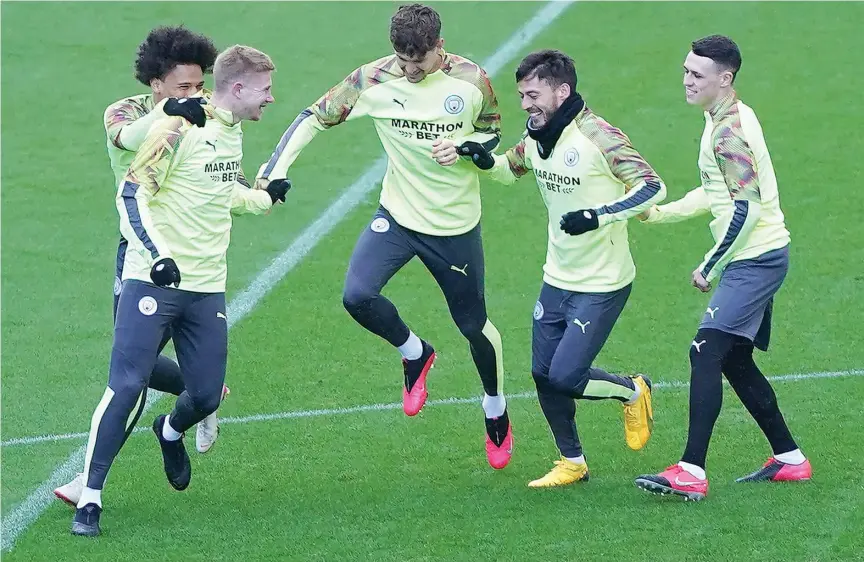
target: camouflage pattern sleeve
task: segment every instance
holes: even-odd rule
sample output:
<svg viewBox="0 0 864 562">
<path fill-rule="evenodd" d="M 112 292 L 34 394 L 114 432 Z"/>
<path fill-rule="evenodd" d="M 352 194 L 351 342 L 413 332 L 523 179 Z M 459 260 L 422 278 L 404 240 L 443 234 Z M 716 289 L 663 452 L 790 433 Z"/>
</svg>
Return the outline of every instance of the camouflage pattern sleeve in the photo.
<svg viewBox="0 0 864 562">
<path fill-rule="evenodd" d="M 754 154 L 747 141 L 743 131 L 737 101 L 734 97 L 722 102 L 712 113 L 712 118 L 717 120 L 712 136 L 712 142 L 715 158 L 734 205 L 730 212 L 718 218 L 717 239 L 713 248 L 707 252 L 699 269 L 705 279 L 710 283 L 719 277 L 726 266 L 738 250 L 744 245 L 761 218 L 761 197 Z"/>
<path fill-rule="evenodd" d="M 644 182 L 652 181 L 659 181 L 659 177 L 637 150 L 632 145 L 630 140 L 625 133 L 586 109 L 586 115 L 581 119 L 579 124 L 582 131 L 597 147 L 605 159 L 611 171 L 625 186 L 627 192 Z"/>
<path fill-rule="evenodd" d="M 402 76 L 402 72 L 397 63 L 395 55 L 391 55 L 362 66 L 358 68 L 342 81 L 326 92 L 310 109 L 324 127 L 328 128 L 346 121 L 351 114 L 362 92 L 370 87 Z"/>
<path fill-rule="evenodd" d="M 755 202 L 761 202 L 757 170 L 754 154 L 744 135 L 739 113 L 737 109 L 737 105 L 733 105 L 716 126 L 712 138 L 715 157 L 718 166 L 723 176 L 731 198 L 737 200 L 744 199 Z"/>
<path fill-rule="evenodd" d="M 493 167 L 485 172 L 495 181 L 508 185 L 513 184 L 518 178 L 523 176 L 529 172 L 531 168 L 530 163 L 526 158 L 525 154 L 527 133 L 522 136 L 518 143 L 506 151 L 504 155 L 493 154 L 495 163 Z"/>
<path fill-rule="evenodd" d="M 103 117 L 104 126 L 109 140 L 114 146 L 122 150 L 128 150 L 120 141 L 120 135 L 124 127 L 137 121 L 142 117 L 150 113 L 153 108 L 152 103 L 146 103 L 153 98 L 141 96 L 121 100 L 109 106 L 106 110 Z"/>
<path fill-rule="evenodd" d="M 286 178 L 288 170 L 305 147 L 319 132 L 344 122 L 350 118 L 362 116 L 362 112 L 355 111 L 355 107 L 363 91 L 372 86 L 403 75 L 396 62 L 395 55 L 391 55 L 358 68 L 342 81 L 331 88 L 311 106 L 300 113 L 284 132 L 267 162 L 261 165 L 256 176 L 256 188 L 264 188 L 269 180 Z"/>
<path fill-rule="evenodd" d="M 510 170 L 517 178 L 527 174 L 531 168 L 530 164 L 526 159 L 525 155 L 527 132 L 526 132 L 517 144 L 506 151 L 505 155 L 507 159 Z"/>
<path fill-rule="evenodd" d="M 636 217 L 664 199 L 666 195 L 666 187 L 653 169 L 636 149 L 632 145 L 626 134 L 586 108 L 583 115 L 577 118 L 580 129 L 598 149 L 613 175 L 624 184 L 624 196 L 609 202 L 595 209 L 600 226 Z"/>
<path fill-rule="evenodd" d="M 150 207 L 153 198 L 165 180 L 183 137 L 190 125 L 180 116 L 161 121 L 158 126 L 151 130 L 135 157 L 117 194 L 116 202 L 120 218 L 120 231 L 129 242 L 130 250 L 138 252 L 151 263 L 172 255 L 169 246 L 153 223 Z"/>
<path fill-rule="evenodd" d="M 127 173 L 126 181 L 143 186 L 152 193 L 156 193 L 167 175 L 169 167 L 183 137 L 190 125 L 181 117 L 173 117 L 160 122 L 158 127 L 150 132 L 134 158 Z"/>
<path fill-rule="evenodd" d="M 474 120 L 474 131 L 477 135 L 470 136 L 463 140 L 472 140 L 484 144 L 488 150 L 492 150 L 500 143 L 501 129 L 501 118 L 498 106 L 498 101 L 486 72 L 479 66 L 471 61 L 462 57 L 448 54 L 446 57 L 444 70 L 449 76 L 469 82 L 477 88 L 481 94 L 482 100 L 481 106 Z"/>
</svg>

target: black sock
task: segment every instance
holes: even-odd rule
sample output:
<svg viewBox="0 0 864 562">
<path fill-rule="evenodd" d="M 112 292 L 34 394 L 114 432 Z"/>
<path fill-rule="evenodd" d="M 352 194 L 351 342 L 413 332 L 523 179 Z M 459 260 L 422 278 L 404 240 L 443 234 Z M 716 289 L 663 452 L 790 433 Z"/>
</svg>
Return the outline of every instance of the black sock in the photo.
<svg viewBox="0 0 864 562">
<path fill-rule="evenodd" d="M 715 329 L 699 329 L 690 349 L 691 377 L 690 388 L 688 440 L 681 461 L 704 468 L 709 444 L 715 423 L 719 415 L 722 404 L 722 367 L 724 359 L 732 348 L 738 337 Z"/>
<path fill-rule="evenodd" d="M 775 455 L 792 451 L 798 448 L 780 411 L 773 388 L 753 360 L 753 345 L 748 343 L 737 344 L 729 354 L 723 366 L 723 371 L 736 394 L 759 426 L 768 440 Z"/>
</svg>

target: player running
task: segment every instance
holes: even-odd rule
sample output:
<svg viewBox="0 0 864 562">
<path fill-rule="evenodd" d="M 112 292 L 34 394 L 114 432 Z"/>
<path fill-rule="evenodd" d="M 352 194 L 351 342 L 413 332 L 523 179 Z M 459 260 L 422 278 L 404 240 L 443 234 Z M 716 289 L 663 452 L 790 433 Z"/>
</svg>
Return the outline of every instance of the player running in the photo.
<svg viewBox="0 0 864 562">
<path fill-rule="evenodd" d="M 150 93 L 127 97 L 110 105 L 104 113 L 104 123 L 107 139 L 107 149 L 115 181 L 115 190 L 123 179 L 148 130 L 155 121 L 168 115 L 182 116 L 188 120 L 203 122 L 204 114 L 200 104 L 181 104 L 177 100 L 198 94 L 203 90 L 205 74 L 211 73 L 218 52 L 211 39 L 180 26 L 162 26 L 153 29 L 139 46 L 134 66 L 136 79 L 151 89 Z M 178 396 L 184 389 L 179 367 L 173 359 L 160 353 L 150 378 L 149 388 Z M 196 425 L 196 449 L 203 454 L 210 450 L 218 435 L 218 420 L 215 412 Z M 83 473 L 78 473 L 72 481 L 54 490 L 56 496 L 73 506 L 77 505 L 86 482 Z M 128 243 L 121 235 L 117 253 L 114 286 L 114 311 L 115 315 L 120 292 L 123 265 Z M 141 415 L 146 399 L 144 395 L 129 426 L 129 434 Z M 171 339 L 168 332 L 163 342 L 163 347 Z"/>
<path fill-rule="evenodd" d="M 779 409 L 774 390 L 753 360 L 754 348 L 768 350 L 774 296 L 780 288 L 788 271 L 790 237 L 780 208 L 777 182 L 759 121 L 752 109 L 737 98 L 733 84 L 742 61 L 738 46 L 728 37 L 716 35 L 694 41 L 684 63 L 684 84 L 687 103 L 702 107 L 706 119 L 698 160 L 702 183 L 680 200 L 650 209 L 645 223 L 671 223 L 710 213 L 713 217 L 710 227 L 715 243 L 692 275 L 692 285 L 706 293 L 717 280 L 717 286 L 690 347 L 691 372 L 688 439 L 681 461 L 658 474 L 637 477 L 636 486 L 649 491 L 680 496 L 687 500 L 702 500 L 708 495 L 708 481 L 705 471 L 708 446 L 722 403 L 722 374 L 729 383 L 769 441 L 774 455 L 760 468 L 737 482 L 809 480 L 813 471 L 792 436 Z"/>
<path fill-rule="evenodd" d="M 259 120 L 265 106 L 275 101 L 271 94 L 272 61 L 266 54 L 246 46 L 233 46 L 219 55 L 214 64 L 215 85 L 211 103 L 203 105 L 205 122 L 194 125 L 179 117 L 167 117 L 152 124 L 116 195 L 122 233 L 129 243 L 124 262 L 122 285 L 116 316 L 108 386 L 93 415 L 85 459 L 86 482 L 72 524 L 72 534 L 92 536 L 100 534 L 101 492 L 111 464 L 125 441 L 128 421 L 145 391 L 166 331 L 171 326 L 185 388 L 170 415 L 159 415 L 152 426 L 161 448 L 166 476 L 174 489 L 184 490 L 191 481 L 191 464 L 183 443 L 183 433 L 217 409 L 222 395 L 227 355 L 227 322 L 225 302 L 226 265 L 233 211 L 265 212 L 284 198 L 290 184 L 285 178 L 271 183 L 266 190 L 252 190 L 238 183 L 243 156 L 241 120 Z M 187 104 L 197 104 L 201 98 L 186 100 Z"/>
<path fill-rule="evenodd" d="M 575 424 L 576 399 L 619 401 L 623 406 L 625 437 L 629 448 L 640 450 L 650 438 L 652 426 L 651 382 L 646 376 L 622 377 L 591 366 L 609 336 L 630 295 L 635 269 L 628 244 L 627 221 L 665 197 L 665 187 L 656 173 L 632 145 L 626 135 L 589 109 L 576 89 L 577 77 L 573 60 L 561 51 L 545 50 L 526 55 L 516 71 L 516 81 L 523 108 L 529 115 L 526 133 L 518 144 L 501 155 L 493 155 L 479 143 L 469 141 L 456 148 L 448 141 L 441 151 L 449 160 L 457 153 L 468 157 L 495 180 L 509 185 L 532 170 L 548 213 L 548 246 L 542 286 L 533 316 L 532 373 L 542 409 L 562 456 L 548 474 L 527 484 L 533 488 L 563 486 L 590 478 Z"/>
<path fill-rule="evenodd" d="M 378 210 L 357 242 L 349 264 L 343 295 L 344 307 L 357 322 L 398 349 L 403 358 L 403 409 L 408 416 L 415 416 L 427 400 L 427 376 L 436 356 L 433 346 L 415 335 L 401 318 L 394 304 L 380 293 L 388 281 L 416 255 L 438 283 L 446 299 L 453 320 L 467 341 L 483 386 L 487 457 L 491 467 L 502 469 L 511 459 L 513 439 L 503 391 L 503 363 L 501 337 L 487 315 L 478 172 L 468 161 L 442 168 L 430 156 L 430 150 L 447 138 L 461 143 L 469 139 L 493 148 L 501 139 L 496 97 L 484 70 L 468 59 L 444 51 L 439 14 L 427 6 L 414 4 L 400 7 L 391 20 L 390 37 L 395 53 L 361 66 L 299 115 L 282 136 L 269 161 L 262 166 L 257 177 L 261 183 L 284 177 L 297 156 L 318 133 L 345 122 L 364 117 L 371 117 L 388 158 Z"/>
</svg>

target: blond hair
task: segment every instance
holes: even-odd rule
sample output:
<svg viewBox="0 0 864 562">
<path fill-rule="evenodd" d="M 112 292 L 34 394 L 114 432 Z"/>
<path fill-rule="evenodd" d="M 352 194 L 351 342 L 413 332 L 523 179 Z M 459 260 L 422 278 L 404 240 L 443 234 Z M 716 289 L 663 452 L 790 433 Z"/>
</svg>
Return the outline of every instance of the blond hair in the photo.
<svg viewBox="0 0 864 562">
<path fill-rule="evenodd" d="M 269 56 L 261 51 L 245 45 L 235 45 L 222 51 L 216 59 L 213 70 L 215 86 L 219 89 L 229 86 L 235 82 L 243 75 L 249 73 L 266 72 L 275 70 L 275 66 Z"/>
</svg>

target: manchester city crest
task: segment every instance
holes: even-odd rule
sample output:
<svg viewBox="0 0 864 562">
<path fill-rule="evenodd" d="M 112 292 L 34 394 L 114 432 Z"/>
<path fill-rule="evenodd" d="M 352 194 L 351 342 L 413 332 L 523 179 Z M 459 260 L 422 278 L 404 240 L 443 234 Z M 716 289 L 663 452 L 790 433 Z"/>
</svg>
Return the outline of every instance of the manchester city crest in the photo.
<svg viewBox="0 0 864 562">
<path fill-rule="evenodd" d="M 575 148 L 571 148 L 564 153 L 564 161 L 566 166 L 571 167 L 575 166 L 579 161 L 579 153 Z"/>
<path fill-rule="evenodd" d="M 535 320 L 539 320 L 543 317 L 544 313 L 544 309 L 542 303 L 538 300 L 535 305 L 533 313 L 533 317 Z"/>
<path fill-rule="evenodd" d="M 458 95 L 453 94 L 447 97 L 444 104 L 446 111 L 451 114 L 457 114 L 461 112 L 464 108 L 464 100 Z"/>
</svg>

